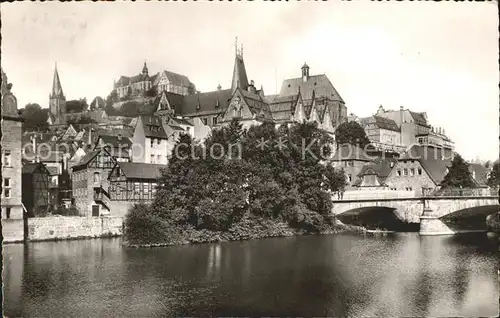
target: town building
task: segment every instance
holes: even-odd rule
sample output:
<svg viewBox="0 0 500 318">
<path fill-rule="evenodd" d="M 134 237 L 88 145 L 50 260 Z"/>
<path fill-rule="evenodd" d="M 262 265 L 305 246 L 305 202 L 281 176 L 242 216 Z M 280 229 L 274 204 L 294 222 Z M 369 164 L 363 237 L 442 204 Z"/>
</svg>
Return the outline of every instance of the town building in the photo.
<svg viewBox="0 0 500 318">
<path fill-rule="evenodd" d="M 17 100 L 11 90 L 13 85 L 7 82 L 7 77 L 2 68 L 1 73 L 1 131 L 2 135 L 1 150 L 2 162 L 1 179 L 1 195 L 2 219 L 23 219 L 22 196 L 22 149 L 21 145 L 22 133 L 22 120 L 18 113 Z"/>
<path fill-rule="evenodd" d="M 168 136 L 163 126 L 161 118 L 157 116 L 139 116 L 132 139 L 132 162 L 142 163 L 163 164 L 163 165 L 167 164 L 169 152 L 169 148 L 172 148 L 172 145 L 167 145 L 175 143 L 170 134 Z"/>
<path fill-rule="evenodd" d="M 385 110 L 381 105 L 375 115 L 381 117 L 393 120 L 400 129 L 400 144 L 405 147 L 409 147 L 415 144 L 420 144 L 424 146 L 429 146 L 441 148 L 445 150 L 448 157 L 452 155 L 454 148 L 454 144 L 449 137 L 446 136 L 444 129 L 440 128 L 433 128 L 428 122 L 427 114 L 424 112 L 414 112 L 401 106 L 399 110 Z"/>
<path fill-rule="evenodd" d="M 329 79 L 325 74 L 315 75 L 310 75 L 310 68 L 305 62 L 301 69 L 301 77 L 287 79 L 283 81 L 279 95 L 271 95 L 266 97 L 274 119 L 278 122 L 300 122 L 304 121 L 317 122 L 319 127 L 331 132 L 342 123 L 347 121 L 347 108 L 344 101 Z"/>
<path fill-rule="evenodd" d="M 130 162 L 131 158 L 132 140 L 119 134 L 117 136 L 101 134 L 98 137 L 95 143 L 93 150 L 102 149 L 106 149 L 108 153 L 112 155 L 113 159 L 118 162 Z"/>
<path fill-rule="evenodd" d="M 447 173 L 452 161 L 438 154 L 440 150 L 442 155 L 442 149 L 415 145 L 400 157 L 385 182 L 391 190 L 400 190 L 412 191 L 417 195 L 421 195 L 424 188 L 432 190 L 437 189 Z"/>
<path fill-rule="evenodd" d="M 373 162 L 367 164 L 363 166 L 361 170 L 357 176 L 357 181 L 353 184 L 360 189 L 365 190 L 377 190 L 381 189 L 385 190 L 389 188 L 388 187 L 386 180 L 398 160 L 390 158 L 392 159 L 377 159 Z"/>
<path fill-rule="evenodd" d="M 150 76 L 146 63 L 145 61 L 141 72 L 137 75 L 131 76 L 121 76 L 118 81 L 114 83 L 114 89 L 116 91 L 118 98 L 126 98 L 144 94 L 152 89 L 156 91 L 154 95 L 163 91 L 170 92 L 181 95 L 185 95 L 194 94 L 196 90 L 194 84 L 184 75 L 165 70 L 154 75 Z"/>
<path fill-rule="evenodd" d="M 371 145 L 378 151 L 402 153 L 407 149 L 404 146 L 401 142 L 401 130 L 394 120 L 379 116 L 374 115 L 363 118 L 357 118 L 356 121 L 363 127 Z"/>
<path fill-rule="evenodd" d="M 346 187 L 354 187 L 357 183 L 357 177 L 360 173 L 365 165 L 372 161 L 374 159 L 367 155 L 364 150 L 359 147 L 351 145 L 340 145 L 338 148 L 329 160 L 334 167 L 338 169 L 342 169 L 344 171 L 346 178 Z"/>
<path fill-rule="evenodd" d="M 39 162 L 34 163 L 30 163 L 23 166 L 22 171 L 22 201 L 27 211 L 27 217 L 44 216 L 53 208 L 50 205 L 51 202 L 49 186 L 50 188 L 50 173 L 43 163 Z"/>
<path fill-rule="evenodd" d="M 108 191 L 108 178 L 109 174 L 116 162 L 112 156 L 104 147 L 97 150 L 89 152 L 81 159 L 79 163 L 72 168 L 72 192 L 75 205 L 81 216 L 94 216 L 109 215 L 111 206 Z"/>
</svg>

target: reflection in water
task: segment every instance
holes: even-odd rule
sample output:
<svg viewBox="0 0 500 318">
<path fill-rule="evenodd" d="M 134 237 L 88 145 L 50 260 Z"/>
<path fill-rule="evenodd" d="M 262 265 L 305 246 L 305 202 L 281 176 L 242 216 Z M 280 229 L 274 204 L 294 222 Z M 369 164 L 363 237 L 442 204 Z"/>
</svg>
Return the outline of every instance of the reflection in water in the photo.
<svg viewBox="0 0 500 318">
<path fill-rule="evenodd" d="M 131 249 L 122 247 L 120 239 L 35 243 L 27 245 L 6 245 L 4 250 L 5 315 L 10 316 L 64 317 L 97 316 L 157 317 L 172 316 L 366 316 L 495 316 L 498 308 L 495 247 L 484 235 L 473 235 L 449 237 L 421 237 L 416 233 L 399 233 L 388 237 L 345 235 L 295 237 L 226 243 L 143 249 Z"/>
</svg>

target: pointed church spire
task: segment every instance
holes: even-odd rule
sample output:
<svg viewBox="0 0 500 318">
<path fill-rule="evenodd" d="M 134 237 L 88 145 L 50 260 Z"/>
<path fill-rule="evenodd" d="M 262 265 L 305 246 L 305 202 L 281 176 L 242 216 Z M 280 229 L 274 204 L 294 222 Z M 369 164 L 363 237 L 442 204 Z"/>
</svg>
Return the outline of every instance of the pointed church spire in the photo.
<svg viewBox="0 0 500 318">
<path fill-rule="evenodd" d="M 148 75 L 148 70 L 147 66 L 146 61 L 144 61 L 144 65 L 142 70 L 142 74 L 144 75 Z"/>
<path fill-rule="evenodd" d="M 57 66 L 57 61 L 55 64 L 55 67 L 53 79 L 53 85 L 51 94 L 51 98 L 59 97 L 63 97 L 64 96 L 58 73 Z"/>
<path fill-rule="evenodd" d="M 235 61 L 232 80 L 231 89 L 233 93 L 238 87 L 244 90 L 247 90 L 249 84 L 243 59 L 242 50 L 238 50 L 237 38 L 236 37 L 235 46 L 236 51 L 235 54 Z"/>
</svg>

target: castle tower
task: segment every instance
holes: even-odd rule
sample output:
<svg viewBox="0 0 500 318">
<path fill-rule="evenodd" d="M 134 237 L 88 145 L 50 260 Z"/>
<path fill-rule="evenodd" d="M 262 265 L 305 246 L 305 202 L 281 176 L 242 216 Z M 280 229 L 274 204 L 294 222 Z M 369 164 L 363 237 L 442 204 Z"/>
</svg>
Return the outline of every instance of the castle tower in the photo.
<svg viewBox="0 0 500 318">
<path fill-rule="evenodd" d="M 235 60 L 232 81 L 231 89 L 233 93 L 238 87 L 243 90 L 247 90 L 249 84 L 243 59 L 243 45 L 238 49 L 237 37 L 236 39 L 235 48 Z"/>
<path fill-rule="evenodd" d="M 57 65 L 56 63 L 53 80 L 53 85 L 51 93 L 49 97 L 49 105 L 50 113 L 55 119 L 56 124 L 65 124 L 66 104 L 66 100 L 62 88 L 60 80 L 57 69 Z"/>
</svg>

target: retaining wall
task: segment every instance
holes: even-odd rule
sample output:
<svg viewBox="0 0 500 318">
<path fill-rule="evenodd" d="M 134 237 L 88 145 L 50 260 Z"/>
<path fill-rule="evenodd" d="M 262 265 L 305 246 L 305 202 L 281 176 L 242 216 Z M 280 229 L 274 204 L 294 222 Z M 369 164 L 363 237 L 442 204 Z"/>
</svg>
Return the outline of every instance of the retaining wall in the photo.
<svg viewBox="0 0 500 318">
<path fill-rule="evenodd" d="M 28 218 L 28 240 L 32 241 L 51 240 L 100 237 L 113 236 L 121 236 L 123 233 L 123 217 L 82 217 L 75 216 L 71 217 L 54 217 Z"/>
</svg>

